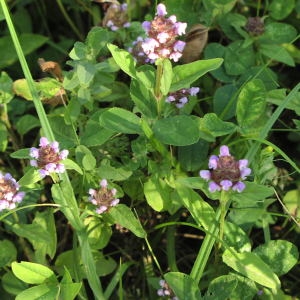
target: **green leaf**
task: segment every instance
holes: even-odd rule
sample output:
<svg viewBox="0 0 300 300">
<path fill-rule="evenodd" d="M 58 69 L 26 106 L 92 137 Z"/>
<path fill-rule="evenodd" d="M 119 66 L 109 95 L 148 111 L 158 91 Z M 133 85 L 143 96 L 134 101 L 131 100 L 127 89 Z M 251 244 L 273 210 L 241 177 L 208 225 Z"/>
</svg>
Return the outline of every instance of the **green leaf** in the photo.
<svg viewBox="0 0 300 300">
<path fill-rule="evenodd" d="M 183 204 L 188 210 L 191 214 L 195 221 L 199 226 L 209 230 L 212 226 L 216 219 L 214 209 L 206 202 L 201 198 L 201 196 L 190 188 L 185 187 L 177 182 L 176 185 L 176 190 Z"/>
<path fill-rule="evenodd" d="M 26 149 L 21 149 L 14 152 L 9 155 L 13 158 L 20 159 L 30 159 L 29 153 L 30 149 L 31 148 L 24 148 Z"/>
<path fill-rule="evenodd" d="M 262 259 L 265 263 L 269 265 L 273 272 L 280 276 L 289 272 L 291 268 L 295 266 L 298 262 L 299 254 L 298 250 L 296 246 L 290 242 L 285 240 L 272 240 L 268 242 L 259 246 L 252 251 Z"/>
<path fill-rule="evenodd" d="M 253 300 L 257 294 L 257 287 L 254 281 L 251 280 L 243 276 L 241 276 L 236 273 L 230 273 L 229 275 L 236 278 L 238 283 L 236 287 L 232 292 L 230 298 L 232 300 L 241 300 L 239 299 L 248 300 Z"/>
<path fill-rule="evenodd" d="M 178 147 L 178 159 L 181 166 L 184 170 L 189 171 L 195 171 L 199 170 L 205 159 L 207 158 L 209 146 L 208 142 L 205 141 L 201 139 L 196 143 L 191 145 L 186 146 Z"/>
<path fill-rule="evenodd" d="M 132 175 L 132 171 L 129 170 L 124 167 L 120 167 L 118 168 L 110 165 L 110 160 L 104 159 L 103 159 L 100 166 L 97 170 L 100 178 L 106 178 L 107 180 L 122 181 L 126 180 L 127 179 Z"/>
<path fill-rule="evenodd" d="M 281 62 L 289 66 L 295 67 L 295 63 L 292 57 L 287 50 L 283 47 L 279 45 L 269 44 L 261 44 L 260 47 L 259 51 L 264 55 L 269 58 L 276 61 Z"/>
<path fill-rule="evenodd" d="M 29 300 L 27 299 L 34 300 L 39 300 L 43 299 L 44 300 L 50 300 L 57 299 L 57 296 L 59 292 L 59 288 L 57 285 L 51 284 L 40 284 L 42 285 L 35 286 L 25 290 L 16 296 L 15 300 Z"/>
<path fill-rule="evenodd" d="M 128 229 L 134 234 L 138 237 L 143 238 L 145 238 L 147 234 L 146 233 L 143 228 L 139 220 L 140 219 L 137 219 L 133 213 L 130 208 L 123 204 L 118 204 L 117 206 L 113 207 L 109 210 L 109 215 L 113 218 L 115 223 L 120 225 Z"/>
<path fill-rule="evenodd" d="M 287 192 L 283 198 L 283 202 L 287 209 L 290 215 L 292 215 L 296 218 L 299 218 L 300 214 L 300 193 L 299 189 L 295 189 Z"/>
<path fill-rule="evenodd" d="M 200 300 L 201 298 L 200 289 L 199 291 L 198 284 L 188 275 L 183 273 L 177 272 L 170 272 L 163 275 L 171 289 L 173 290 L 177 297 L 181 300 Z"/>
<path fill-rule="evenodd" d="M 252 280 L 264 286 L 272 289 L 276 289 L 280 286 L 280 282 L 277 276 L 266 263 L 255 254 L 247 252 L 240 253 L 236 252 L 233 248 L 230 248 L 225 250 L 222 257 L 225 264 Z"/>
<path fill-rule="evenodd" d="M 28 186 L 37 182 L 41 180 L 42 179 L 40 174 L 38 170 L 32 167 L 28 169 L 28 170 L 19 181 L 18 183 L 22 186 Z M 22 150 L 24 150 L 23 148 Z"/>
<path fill-rule="evenodd" d="M 103 113 L 101 114 L 100 119 L 100 125 L 108 129 L 118 132 L 130 134 L 143 134 L 142 130 L 140 126 L 140 118 L 131 112 L 121 108 L 114 107 L 107 110 Z"/>
<path fill-rule="evenodd" d="M 255 53 L 254 53 L 252 45 L 246 46 L 243 43 L 245 42 L 240 40 L 232 43 L 227 46 L 225 51 L 225 55 L 224 66 L 226 70 L 226 73 L 230 75 L 240 75 L 242 74 L 255 64 Z"/>
<path fill-rule="evenodd" d="M 14 262 L 11 264 L 12 270 L 16 277 L 27 283 L 32 284 L 41 284 L 46 282 L 47 281 L 52 281 L 53 283 L 57 282 L 53 271 L 47 267 L 40 264 L 29 262 L 21 261 L 23 262 L 17 263 L 19 262 Z"/>
<path fill-rule="evenodd" d="M 155 119 L 157 116 L 157 101 L 154 96 L 153 91 L 154 90 L 148 87 L 136 80 L 132 80 L 131 82 L 130 89 L 130 93 L 132 100 L 136 106 L 139 111 L 144 115 L 149 118 Z"/>
<path fill-rule="evenodd" d="M 72 160 L 70 159 L 65 159 L 64 161 L 63 159 L 63 163 L 66 169 L 69 170 L 74 170 L 78 173 L 82 175 L 83 175 L 83 172 L 79 165 Z"/>
<path fill-rule="evenodd" d="M 1 51 L 0 62 L 0 68 L 3 68 L 8 66 L 14 63 L 18 60 L 18 57 L 13 44 L 12 40 L 10 36 L 4 36 L 0 38 L 0 47 Z M 23 53 L 26 55 L 32 52 L 47 42 L 48 38 L 38 34 L 25 33 L 18 35 L 18 36 L 22 49 Z"/>
<path fill-rule="evenodd" d="M 234 123 L 222 121 L 222 120 L 218 118 L 216 114 L 212 113 L 206 113 L 203 118 L 198 118 L 199 126 L 200 131 L 210 136 L 216 137 L 225 135 L 230 134 L 236 131 L 236 126 Z"/>
<path fill-rule="evenodd" d="M 259 134 L 259 129 L 263 126 L 266 121 L 265 115 L 266 101 L 266 91 L 264 85 L 262 81 L 258 79 L 254 79 L 246 83 L 240 92 L 237 102 L 237 120 L 243 134 L 248 134 L 250 133 Z"/>
<path fill-rule="evenodd" d="M 27 288 L 28 288 L 28 285 L 22 281 L 17 278 L 11 271 L 9 271 L 5 273 L 2 278 L 1 283 L 5 291 L 6 291 L 11 294 L 16 295 L 17 295 Z"/>
<path fill-rule="evenodd" d="M 76 71 L 80 84 L 84 85 L 86 86 L 90 84 L 93 79 L 96 72 L 96 69 L 94 64 L 90 62 L 80 62 L 76 67 Z"/>
<path fill-rule="evenodd" d="M 17 253 L 16 247 L 14 245 L 11 241 L 7 240 L 1 240 L 0 243 L 0 250 L 1 248 L 0 257 L 0 268 L 2 268 L 8 265 L 13 261 L 16 259 Z"/>
<path fill-rule="evenodd" d="M 270 12 L 270 16 L 275 19 L 277 20 L 281 20 L 285 18 L 291 13 L 295 6 L 295 1 L 293 0 L 285 1 L 287 0 L 272 0 L 271 4 L 269 5 L 268 9 Z"/>
<path fill-rule="evenodd" d="M 199 133 L 198 124 L 191 117 L 184 115 L 177 115 L 179 116 L 168 117 L 170 118 L 161 119 L 156 121 L 153 127 L 153 131 L 156 138 L 162 142 L 166 144 L 178 146 L 183 146 L 190 145 L 196 143 L 199 139 Z"/>
<path fill-rule="evenodd" d="M 73 300 L 79 292 L 81 288 L 82 284 L 83 283 L 73 283 L 72 278 L 67 268 L 65 268 L 65 272 L 63 277 L 60 283 L 60 298 L 63 299 Z"/>
<path fill-rule="evenodd" d="M 231 295 L 234 290 L 235 290 L 238 284 L 238 281 L 236 277 L 232 275 L 224 275 L 216 278 L 211 281 L 208 287 L 208 289 L 204 297 L 205 300 L 218 300 L 231 299 Z"/>
<path fill-rule="evenodd" d="M 170 195 L 172 190 L 171 189 L 166 183 L 163 179 L 153 176 L 149 178 L 149 180 L 144 183 L 144 193 L 148 204 L 156 211 L 160 211 L 167 210 L 169 207 L 171 203 Z"/>
<path fill-rule="evenodd" d="M 13 82 L 6 72 L 2 71 L 1 73 L 0 80 L 0 103 L 3 104 L 9 103 L 13 98 L 14 96 L 12 86 L 13 86 Z"/>
<path fill-rule="evenodd" d="M 91 151 L 86 147 L 82 145 L 78 145 L 80 146 L 77 146 L 75 152 L 76 156 L 76 160 L 82 165 L 85 170 L 89 171 L 93 170 L 96 166 L 96 159 L 93 155 Z"/>
<path fill-rule="evenodd" d="M 0 152 L 5 152 L 6 148 L 7 148 L 8 140 L 8 134 L 7 127 L 4 125 L 6 124 L 0 123 Z"/>
<path fill-rule="evenodd" d="M 172 69 L 172 65 L 169 59 L 164 59 L 160 62 L 162 65 L 163 71 L 161 79 L 161 83 L 160 90 L 163 95 L 167 95 L 170 89 L 171 84 L 173 75 Z M 156 61 L 156 64 L 158 64 L 158 61 Z"/>
<path fill-rule="evenodd" d="M 20 135 L 23 135 L 30 131 L 31 129 L 42 126 L 41 125 L 39 119 L 31 115 L 27 114 L 23 116 L 16 122 L 16 128 Z"/>
<path fill-rule="evenodd" d="M 259 38 L 259 40 L 269 43 L 272 42 L 276 44 L 290 43 L 295 39 L 297 35 L 297 31 L 294 27 L 289 24 L 276 22 L 271 22 L 265 25 L 265 31 Z"/>
<path fill-rule="evenodd" d="M 187 64 L 179 65 L 173 68 L 173 77 L 171 86 L 170 91 L 176 91 L 183 88 L 187 88 L 195 81 L 206 73 L 216 69 L 222 65 L 223 59 L 221 58 L 214 58 L 216 59 L 200 60 L 196 61 Z"/>
<path fill-rule="evenodd" d="M 108 44 L 107 46 L 116 62 L 123 71 L 131 77 L 137 79 L 136 74 L 136 63 L 131 54 L 124 50 L 123 50 L 112 44 Z"/>
</svg>

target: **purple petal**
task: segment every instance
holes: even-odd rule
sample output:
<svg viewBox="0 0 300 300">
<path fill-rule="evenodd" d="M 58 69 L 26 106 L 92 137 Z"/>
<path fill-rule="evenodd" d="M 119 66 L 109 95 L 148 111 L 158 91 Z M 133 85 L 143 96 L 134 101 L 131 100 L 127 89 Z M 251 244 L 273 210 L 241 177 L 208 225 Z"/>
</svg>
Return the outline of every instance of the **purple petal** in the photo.
<svg viewBox="0 0 300 300">
<path fill-rule="evenodd" d="M 45 168 L 45 170 L 49 172 L 49 173 L 54 172 L 56 168 L 56 164 L 54 163 L 49 163 L 47 164 L 46 164 L 44 168 Z"/>
<path fill-rule="evenodd" d="M 229 180 L 223 180 L 220 182 L 220 186 L 221 185 L 223 190 L 227 191 L 232 187 L 233 183 Z"/>
<path fill-rule="evenodd" d="M 198 87 L 191 87 L 189 90 L 191 96 L 195 96 L 200 90 L 200 88 Z"/>
<path fill-rule="evenodd" d="M 172 96 L 168 96 L 166 100 L 166 102 L 170 102 L 168 103 L 173 102 L 176 100 L 174 96 L 170 95 Z"/>
<path fill-rule="evenodd" d="M 174 25 L 176 23 L 177 19 L 178 18 L 174 15 L 172 15 L 167 19 L 170 20 Z"/>
<path fill-rule="evenodd" d="M 40 140 L 40 144 L 39 145 L 40 147 L 44 147 L 48 145 L 49 143 L 48 139 L 45 137 L 41 137 Z"/>
<path fill-rule="evenodd" d="M 64 160 L 65 159 L 66 159 L 69 153 L 69 151 L 67 150 L 62 150 L 59 155 L 60 159 Z"/>
<path fill-rule="evenodd" d="M 157 38 L 160 43 L 165 43 L 170 37 L 168 33 L 166 32 L 162 32 L 157 34 Z"/>
<path fill-rule="evenodd" d="M 148 33 L 149 30 L 150 32 L 151 26 L 151 22 L 147 21 L 144 21 L 142 24 L 143 29 Z"/>
<path fill-rule="evenodd" d="M 36 160 L 30 160 L 30 165 L 34 167 L 38 167 L 38 164 Z"/>
<path fill-rule="evenodd" d="M 89 195 L 94 196 L 96 194 L 96 190 L 91 188 L 90 188 L 88 192 Z"/>
<path fill-rule="evenodd" d="M 242 159 L 238 161 L 239 165 L 239 169 L 242 170 L 242 169 L 247 167 L 248 165 L 248 160 L 246 159 Z"/>
<path fill-rule="evenodd" d="M 59 151 L 59 143 L 56 141 L 55 141 L 51 143 L 51 147 L 54 151 L 56 153 L 60 152 Z"/>
<path fill-rule="evenodd" d="M 230 156 L 230 154 L 228 146 L 224 145 L 220 147 L 220 156 Z"/>
<path fill-rule="evenodd" d="M 112 200 L 110 205 L 112 206 L 112 207 L 117 205 L 118 204 L 120 200 L 119 199 L 115 199 L 113 200 Z"/>
<path fill-rule="evenodd" d="M 106 188 L 108 184 L 107 180 L 106 179 L 102 179 L 100 182 L 100 186 L 103 188 Z"/>
<path fill-rule="evenodd" d="M 210 169 L 216 169 L 218 164 L 219 158 L 218 156 L 214 155 L 213 155 L 209 158 L 209 161 L 208 165 Z"/>
<path fill-rule="evenodd" d="M 48 174 L 49 176 L 49 172 L 43 169 L 40 169 L 39 171 L 41 178 L 43 178 L 47 176 Z"/>
<path fill-rule="evenodd" d="M 182 53 L 180 52 L 173 52 L 171 53 L 169 58 L 175 62 L 177 62 L 182 55 Z"/>
<path fill-rule="evenodd" d="M 200 177 L 206 180 L 212 179 L 211 178 L 211 172 L 208 170 L 201 170 L 199 173 Z"/>
<path fill-rule="evenodd" d="M 232 190 L 239 192 L 242 192 L 245 188 L 246 187 L 244 183 L 239 181 L 239 182 L 236 183 L 232 188 Z"/>
<path fill-rule="evenodd" d="M 99 214 L 101 214 L 107 210 L 107 206 L 100 206 L 100 207 L 96 209 L 96 212 Z"/>
<path fill-rule="evenodd" d="M 178 35 L 182 35 L 185 34 L 186 26 L 187 28 L 187 23 L 179 22 L 178 22 L 174 24 L 175 27 Z"/>
<path fill-rule="evenodd" d="M 185 42 L 179 40 L 177 41 L 176 41 L 173 47 L 174 51 L 178 51 L 181 52 L 183 51 L 186 44 Z"/>
<path fill-rule="evenodd" d="M 157 15 L 160 16 L 165 16 L 167 14 L 166 7 L 164 4 L 161 3 L 157 5 Z"/>
<path fill-rule="evenodd" d="M 218 184 L 213 181 L 212 180 L 209 184 L 209 191 L 211 192 L 220 191 L 221 189 L 221 188 Z"/>
<path fill-rule="evenodd" d="M 251 169 L 249 168 L 245 168 L 241 170 L 240 173 L 242 179 L 245 180 L 247 176 L 251 174 Z"/>
<path fill-rule="evenodd" d="M 36 158 L 36 160 L 39 156 L 39 150 L 37 148 L 33 147 L 31 148 L 30 149 L 29 154 L 32 158 Z"/>
<path fill-rule="evenodd" d="M 65 172 L 65 168 L 64 164 L 60 164 L 60 163 L 56 165 L 56 167 L 55 171 L 58 173 L 64 173 Z"/>
</svg>

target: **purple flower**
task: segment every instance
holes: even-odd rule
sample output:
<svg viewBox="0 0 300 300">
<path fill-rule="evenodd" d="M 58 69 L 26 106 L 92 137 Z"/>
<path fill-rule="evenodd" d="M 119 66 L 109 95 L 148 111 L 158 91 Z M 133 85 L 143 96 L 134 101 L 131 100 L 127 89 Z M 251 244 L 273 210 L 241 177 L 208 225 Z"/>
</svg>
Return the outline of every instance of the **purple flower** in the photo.
<svg viewBox="0 0 300 300">
<path fill-rule="evenodd" d="M 13 209 L 15 208 L 17 203 L 20 203 L 25 195 L 25 192 L 19 192 L 19 190 L 20 186 L 12 176 L 9 172 L 4 175 L 0 172 L 0 213 L 2 210 L 9 209 Z"/>
<path fill-rule="evenodd" d="M 201 90 L 197 87 L 192 87 L 188 89 L 182 89 L 175 92 L 169 93 L 169 94 L 166 99 L 166 102 L 176 104 L 174 105 L 178 108 L 182 108 L 187 102 L 188 104 L 188 96 L 194 96 Z"/>
<path fill-rule="evenodd" d="M 93 205 L 97 206 L 95 211 L 97 212 L 95 213 L 101 214 L 109 210 L 109 208 L 115 206 L 119 203 L 119 199 L 115 198 L 116 192 L 117 192 L 115 188 L 111 189 L 108 189 L 108 183 L 106 179 L 102 179 L 99 184 L 100 188 L 98 189 L 89 189 L 89 200 Z"/>
<path fill-rule="evenodd" d="M 171 289 L 165 280 L 161 279 L 159 282 L 160 287 L 157 291 L 158 296 L 163 297 L 168 297 L 168 299 L 173 300 L 179 300 L 177 296 L 176 297 L 174 293 Z"/>
<path fill-rule="evenodd" d="M 39 168 L 39 171 L 42 178 L 53 173 L 61 173 L 65 172 L 65 168 L 61 161 L 67 158 L 69 151 L 65 150 L 59 151 L 59 143 L 55 141 L 50 143 L 46 137 L 41 137 L 40 140 L 39 148 L 31 147 L 29 155 L 34 159 L 30 160 L 30 165 Z"/>
<path fill-rule="evenodd" d="M 186 23 L 178 22 L 176 20 L 176 16 L 173 15 L 168 18 L 165 17 L 167 13 L 166 8 L 164 4 L 159 4 L 157 7 L 157 11 L 156 16 L 153 21 L 146 21 L 142 23 L 142 27 L 143 27 L 148 37 L 144 41 L 141 45 L 145 53 L 152 63 L 159 58 L 167 58 L 175 61 L 176 63 L 182 55 L 183 50 L 185 46 L 185 42 L 176 40 L 177 36 L 184 34 L 187 25 Z"/>
<path fill-rule="evenodd" d="M 231 188 L 234 191 L 241 192 L 246 188 L 245 184 L 240 180 L 245 180 L 247 176 L 251 174 L 251 170 L 248 166 L 248 159 L 242 159 L 237 161 L 230 153 L 228 146 L 224 145 L 220 147 L 220 152 L 219 156 L 213 155 L 209 158 L 208 166 L 210 170 L 201 170 L 199 173 L 200 177 L 208 181 L 209 181 L 209 191 L 212 192 L 224 190 L 228 192 Z"/>
<path fill-rule="evenodd" d="M 130 26 L 130 24 L 128 21 L 127 5 L 126 3 L 122 4 L 116 3 L 112 3 L 108 8 L 103 19 L 102 24 L 102 25 L 111 29 L 112 31 L 116 31 L 120 28 L 126 28 Z"/>
</svg>

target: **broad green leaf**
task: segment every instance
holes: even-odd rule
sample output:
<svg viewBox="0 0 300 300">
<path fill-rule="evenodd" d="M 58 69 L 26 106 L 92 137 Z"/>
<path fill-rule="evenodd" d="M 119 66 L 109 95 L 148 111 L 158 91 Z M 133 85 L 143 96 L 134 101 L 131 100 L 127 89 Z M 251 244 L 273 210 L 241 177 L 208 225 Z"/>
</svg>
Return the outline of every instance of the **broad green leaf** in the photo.
<svg viewBox="0 0 300 300">
<path fill-rule="evenodd" d="M 297 31 L 292 25 L 284 23 L 275 22 L 271 22 L 265 25 L 265 32 L 258 39 L 268 43 L 272 42 L 276 44 L 289 43 L 290 43 L 295 39 L 297 35 Z"/>
<path fill-rule="evenodd" d="M 171 195 L 171 189 L 166 183 L 163 179 L 152 176 L 149 180 L 144 183 L 144 193 L 148 204 L 156 211 L 158 211 L 167 210 L 171 204 L 170 193 Z"/>
<path fill-rule="evenodd" d="M 205 48 L 204 53 L 205 59 L 222 58 L 224 58 L 226 47 L 218 43 L 209 43 Z M 223 63 L 220 67 L 215 70 L 211 71 L 210 73 L 213 77 L 222 82 L 229 83 L 233 82 L 233 81 L 235 77 L 227 74 Z"/>
<path fill-rule="evenodd" d="M 299 254 L 298 250 L 296 246 L 290 242 L 285 240 L 272 240 L 268 242 L 259 246 L 252 251 L 262 259 L 265 263 L 269 265 L 273 272 L 280 276 L 289 272 L 291 268 L 295 266 L 298 262 Z"/>
<path fill-rule="evenodd" d="M 140 126 L 140 118 L 136 115 L 131 112 L 121 108 L 114 107 L 107 110 L 103 113 L 101 114 L 100 119 L 100 125 L 108 129 L 112 130 L 116 132 L 131 134 L 142 134 L 142 130 Z"/>
<path fill-rule="evenodd" d="M 15 246 L 11 241 L 7 240 L 1 240 L 0 243 L 0 250 L 1 248 L 0 257 L 0 268 L 2 268 L 8 265 L 13 261 L 15 260 L 17 255 L 17 251 Z"/>
<path fill-rule="evenodd" d="M 230 75 L 240 75 L 244 73 L 244 72 L 255 64 L 255 53 L 253 49 L 252 45 L 246 46 L 243 45 L 244 41 L 235 41 L 227 46 L 225 51 L 224 62 L 224 66 L 226 70 L 226 73 Z"/>
<path fill-rule="evenodd" d="M 12 64 L 18 60 L 18 57 L 13 44 L 12 40 L 10 36 L 4 36 L 0 38 L 0 47 L 1 51 L 0 62 L 0 68 L 3 68 L 8 66 Z M 20 42 L 22 49 L 23 53 L 26 55 L 32 52 L 47 42 L 48 38 L 44 36 L 37 34 L 28 33 L 24 33 L 17 36 Z"/>
<path fill-rule="evenodd" d="M 116 62 L 123 71 L 131 77 L 136 79 L 136 63 L 130 53 L 122 49 L 121 49 L 116 46 L 112 44 L 108 44 L 107 46 Z"/>
<path fill-rule="evenodd" d="M 295 63 L 292 57 L 287 50 L 283 47 L 279 45 L 269 44 L 264 44 L 266 43 L 262 44 L 261 43 L 259 51 L 264 55 L 269 58 L 276 61 L 281 62 L 289 66 L 295 67 Z"/>
<path fill-rule="evenodd" d="M 255 79 L 248 82 L 242 89 L 238 97 L 237 104 L 237 120 L 243 134 L 258 134 L 260 129 L 266 121 L 265 117 L 266 99 L 266 91 L 264 85 L 262 81 L 258 79 Z"/>
<path fill-rule="evenodd" d="M 205 141 L 201 139 L 196 143 L 191 145 L 186 146 L 178 147 L 178 159 L 181 166 L 184 170 L 189 171 L 195 171 L 199 170 L 204 161 L 207 157 L 209 146 L 208 142 Z"/>
<path fill-rule="evenodd" d="M 83 175 L 83 172 L 79 165 L 72 160 L 70 159 L 67 159 L 63 160 L 63 163 L 65 167 L 65 169 L 70 170 L 74 170 L 78 173 L 82 175 Z"/>
<path fill-rule="evenodd" d="M 83 283 L 75 283 L 72 281 L 72 277 L 66 267 L 65 270 L 65 272 L 63 277 L 60 283 L 60 298 L 63 299 L 73 300 L 79 292 L 81 288 L 82 284 Z"/>
<path fill-rule="evenodd" d="M 84 85 L 86 86 L 90 84 L 93 79 L 96 72 L 96 69 L 93 63 L 89 62 L 81 62 L 77 64 L 76 69 L 77 76 L 79 80 L 80 84 Z"/>
<path fill-rule="evenodd" d="M 28 169 L 28 170 L 19 181 L 18 183 L 22 186 L 25 186 L 33 184 L 41 180 L 42 179 L 40 174 L 38 170 L 32 167 Z"/>
<path fill-rule="evenodd" d="M 127 179 L 132 175 L 132 171 L 125 167 L 120 167 L 118 168 L 110 165 L 110 161 L 105 159 L 103 159 L 100 164 L 100 166 L 101 167 L 97 168 L 97 173 L 100 178 L 105 178 L 108 180 L 119 181 L 123 181 Z"/>
<path fill-rule="evenodd" d="M 156 138 L 162 142 L 166 144 L 178 146 L 183 146 L 190 145 L 196 143 L 199 139 L 199 133 L 198 124 L 191 117 L 184 115 L 180 115 L 162 119 L 156 121 L 153 127 L 153 131 Z"/>
<path fill-rule="evenodd" d="M 228 84 L 222 86 L 217 89 L 214 95 L 213 99 L 214 111 L 222 120 L 226 120 L 232 118 L 235 114 L 236 108 L 237 94 L 238 88 L 233 84 Z"/>
<path fill-rule="evenodd" d="M 183 204 L 188 210 L 191 214 L 195 221 L 199 226 L 204 227 L 207 231 L 211 228 L 216 219 L 214 209 L 206 202 L 201 198 L 201 196 L 190 188 L 185 187 L 177 182 L 176 184 L 176 190 Z"/>
<path fill-rule="evenodd" d="M 31 129 L 42 126 L 41 125 L 39 119 L 32 115 L 28 114 L 27 114 L 23 116 L 16 122 L 16 128 L 20 135 L 23 135 L 30 131 Z"/>
<path fill-rule="evenodd" d="M 270 16 L 275 19 L 277 20 L 281 20 L 285 18 L 291 13 L 295 6 L 295 1 L 293 0 L 285 1 L 287 0 L 272 0 L 271 4 L 269 5 L 268 9 L 270 12 Z"/>
<path fill-rule="evenodd" d="M 9 103 L 13 98 L 14 96 L 12 88 L 13 84 L 13 82 L 6 72 L 2 71 L 1 73 L 0 80 L 0 103 L 3 104 Z"/>
<path fill-rule="evenodd" d="M 216 69 L 222 65 L 223 59 L 221 58 L 214 58 L 216 59 L 201 60 L 195 61 L 187 64 L 179 65 L 173 68 L 173 77 L 171 86 L 170 91 L 176 91 L 183 88 L 187 88 L 195 81 L 206 73 Z"/>
<path fill-rule="evenodd" d="M 34 300 L 42 300 L 40 299 L 46 300 L 50 300 L 57 299 L 58 293 L 59 293 L 59 289 L 58 285 L 50 284 L 40 284 L 42 285 L 35 286 L 25 290 L 16 296 L 15 300 L 29 300 L 27 299 Z"/>
<path fill-rule="evenodd" d="M 231 299 L 231 294 L 236 288 L 238 284 L 238 281 L 236 277 L 232 275 L 224 275 L 216 278 L 211 281 L 208 287 L 208 289 L 204 297 L 205 300 L 218 300 Z"/>
<path fill-rule="evenodd" d="M 19 262 L 13 262 L 11 266 L 12 270 L 16 277 L 17 277 L 23 281 L 30 284 L 41 284 L 46 282 L 46 281 L 55 283 L 56 279 L 53 271 L 47 267 L 43 265 L 35 263 L 22 261 L 23 262 L 17 263 Z"/>
<path fill-rule="evenodd" d="M 82 60 L 87 58 L 88 56 L 89 51 L 88 46 L 81 42 L 75 42 L 73 49 L 70 51 L 69 56 L 71 59 L 76 60 Z"/>
<path fill-rule="evenodd" d="M 78 145 L 80 146 L 77 146 L 75 152 L 76 156 L 76 160 L 85 170 L 89 171 L 93 170 L 96 166 L 96 159 L 93 155 L 91 151 L 86 147 L 82 145 Z"/>
<path fill-rule="evenodd" d="M 20 159 L 30 159 L 29 153 L 30 149 L 31 148 L 24 148 L 26 149 L 21 149 L 14 152 L 9 155 L 13 158 Z"/>
<path fill-rule="evenodd" d="M 17 295 L 27 288 L 28 288 L 28 285 L 22 281 L 17 278 L 11 271 L 8 271 L 2 276 L 1 283 L 4 289 L 4 290 L 13 295 Z"/>
<path fill-rule="evenodd" d="M 157 98 L 156 100 L 153 93 L 153 89 L 149 88 L 150 87 L 145 86 L 138 81 L 136 80 L 132 80 L 131 82 L 130 89 L 130 93 L 132 100 L 136 106 L 139 111 L 144 115 L 149 118 L 154 119 L 157 117 Z"/>
<path fill-rule="evenodd" d="M 276 289 L 280 286 L 280 282 L 277 276 L 266 263 L 255 254 L 250 252 L 246 252 L 240 253 L 236 252 L 233 248 L 230 248 L 225 250 L 222 257 L 225 264 L 226 264 L 233 269 L 238 272 L 258 283 L 264 286 L 272 289 Z"/>
<path fill-rule="evenodd" d="M 173 291 L 180 300 L 200 300 L 201 298 L 201 294 L 197 283 L 188 275 L 183 273 L 177 272 L 171 272 L 164 274 L 164 278 L 165 278 L 168 284 Z"/>
<path fill-rule="evenodd" d="M 222 136 L 225 135 L 230 134 L 236 131 L 236 126 L 234 123 L 222 121 L 216 114 L 212 113 L 206 113 L 203 118 L 198 119 L 200 131 L 214 137 Z"/>
<path fill-rule="evenodd" d="M 162 66 L 162 73 L 160 89 L 161 92 L 164 96 L 167 95 L 170 89 L 171 84 L 173 75 L 172 70 L 172 65 L 169 59 L 164 59 L 160 62 Z"/>
<path fill-rule="evenodd" d="M 295 189 L 287 192 L 283 198 L 283 202 L 287 209 L 290 215 L 294 216 L 295 218 L 299 218 L 300 214 L 300 191 L 299 189 Z"/>
<path fill-rule="evenodd" d="M 145 238 L 147 234 L 146 233 L 143 228 L 139 220 L 140 219 L 137 219 L 133 213 L 130 208 L 123 204 L 118 204 L 117 206 L 113 207 L 109 210 L 109 215 L 113 218 L 115 223 L 120 225 L 128 229 L 134 234 L 138 237 L 143 238 Z"/>
<path fill-rule="evenodd" d="M 44 78 L 40 80 L 35 82 L 34 83 L 35 87 L 37 90 L 42 101 L 52 101 L 50 100 L 56 97 L 60 97 L 60 95 L 64 95 L 62 93 L 62 87 L 60 82 L 55 79 L 51 78 Z M 31 101 L 33 100 L 30 90 L 27 83 L 26 79 L 19 79 L 13 82 L 13 89 L 15 94 L 24 98 Z"/>
<path fill-rule="evenodd" d="M 225 222 L 224 231 L 224 240 L 229 247 L 233 247 L 236 251 L 243 252 L 250 252 L 251 250 L 251 243 L 249 238 L 245 232 L 237 225 L 235 223 Z"/>
</svg>

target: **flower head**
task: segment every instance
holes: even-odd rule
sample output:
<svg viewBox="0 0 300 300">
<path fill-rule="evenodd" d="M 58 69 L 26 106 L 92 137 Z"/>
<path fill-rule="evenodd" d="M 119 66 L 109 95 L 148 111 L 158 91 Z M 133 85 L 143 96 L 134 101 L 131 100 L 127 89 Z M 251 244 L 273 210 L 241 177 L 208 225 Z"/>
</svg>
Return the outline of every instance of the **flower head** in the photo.
<svg viewBox="0 0 300 300">
<path fill-rule="evenodd" d="M 9 172 L 4 175 L 0 172 L 0 211 L 7 209 L 13 209 L 15 208 L 17 203 L 20 203 L 25 195 L 25 192 L 19 192 L 19 185 Z"/>
<path fill-rule="evenodd" d="M 102 179 L 99 184 L 101 188 L 97 189 L 89 189 L 89 201 L 96 206 L 97 206 L 96 211 L 98 214 L 102 214 L 104 212 L 108 211 L 110 207 L 116 206 L 119 202 L 119 199 L 115 198 L 116 193 L 116 189 L 108 189 L 108 183 L 106 179 Z"/>
<path fill-rule="evenodd" d="M 168 97 L 166 98 L 166 102 L 175 104 L 177 108 L 182 108 L 188 101 L 188 96 L 194 96 L 201 90 L 197 87 L 192 87 L 188 89 L 182 89 L 175 92 L 169 93 Z"/>
<path fill-rule="evenodd" d="M 213 155 L 210 157 L 208 166 L 210 170 L 201 170 L 199 174 L 201 178 L 209 181 L 209 188 L 210 192 L 220 191 L 223 190 L 227 191 L 231 189 L 238 192 L 242 192 L 245 188 L 245 185 L 242 181 L 251 173 L 251 169 L 247 167 L 248 165 L 248 160 L 246 159 L 239 160 L 237 161 L 230 153 L 228 146 L 224 145 L 220 147 L 220 152 L 219 156 Z"/>
<path fill-rule="evenodd" d="M 39 168 L 39 171 L 42 178 L 53 173 L 63 173 L 65 170 L 64 164 L 60 162 L 68 157 L 68 150 L 64 150 L 60 151 L 58 142 L 55 141 L 50 143 L 46 137 L 40 137 L 40 148 L 31 147 L 29 155 L 33 158 L 30 162 L 31 166 Z"/>
<path fill-rule="evenodd" d="M 157 292 L 158 296 L 163 297 L 167 297 L 172 300 L 179 300 L 178 297 L 175 296 L 174 293 L 169 286 L 165 280 L 161 279 L 159 282 L 159 284 L 161 288 L 157 290 Z"/>
<path fill-rule="evenodd" d="M 103 19 L 102 24 L 104 26 L 109 28 L 113 31 L 117 31 L 118 29 L 123 27 L 124 28 L 130 27 L 130 23 L 128 22 L 127 5 L 126 3 L 122 4 L 114 3 L 112 3 L 107 10 Z"/>
<path fill-rule="evenodd" d="M 151 62 L 152 62 L 159 58 L 168 58 L 177 62 L 182 55 L 183 50 L 185 45 L 185 42 L 177 40 L 176 37 L 185 34 L 185 32 L 187 25 L 186 23 L 178 22 L 176 20 L 176 16 L 171 16 L 168 18 L 166 18 L 167 12 L 166 8 L 164 4 L 158 4 L 156 15 L 153 21 L 145 21 L 142 25 L 148 37 L 141 43 L 141 47 Z"/>
</svg>

